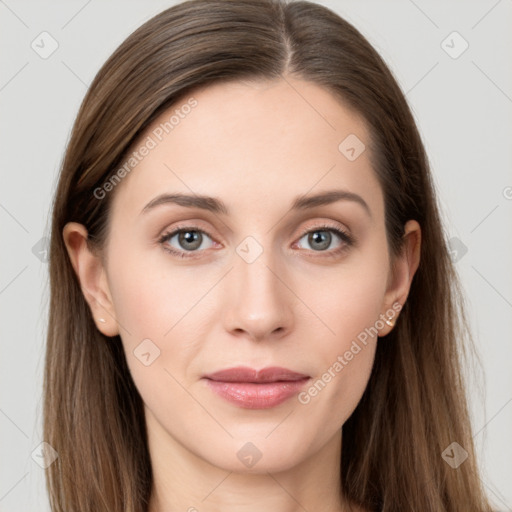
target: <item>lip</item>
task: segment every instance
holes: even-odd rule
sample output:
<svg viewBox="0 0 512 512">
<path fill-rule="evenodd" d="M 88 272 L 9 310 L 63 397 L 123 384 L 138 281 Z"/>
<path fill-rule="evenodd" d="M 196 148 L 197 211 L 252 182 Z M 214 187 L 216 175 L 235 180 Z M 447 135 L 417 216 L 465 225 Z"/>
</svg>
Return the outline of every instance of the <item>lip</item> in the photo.
<svg viewBox="0 0 512 512">
<path fill-rule="evenodd" d="M 214 372 L 203 377 L 214 381 L 231 382 L 264 383 L 282 381 L 297 381 L 302 379 L 309 378 L 309 376 L 281 367 L 269 367 L 258 370 L 248 367 L 240 366 Z"/>
<path fill-rule="evenodd" d="M 212 373 L 203 377 L 211 390 L 229 402 L 240 407 L 250 409 L 265 409 L 277 406 L 287 400 L 300 391 L 300 390 L 311 377 L 282 367 L 270 367 L 258 370 L 247 367 L 236 367 Z"/>
</svg>

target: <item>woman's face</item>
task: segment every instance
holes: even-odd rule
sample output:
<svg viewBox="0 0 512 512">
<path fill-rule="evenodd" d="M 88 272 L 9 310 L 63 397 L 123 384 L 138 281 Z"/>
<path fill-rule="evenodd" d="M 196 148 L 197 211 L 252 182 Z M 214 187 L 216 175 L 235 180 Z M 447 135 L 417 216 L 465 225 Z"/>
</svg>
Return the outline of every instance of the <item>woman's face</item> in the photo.
<svg viewBox="0 0 512 512">
<path fill-rule="evenodd" d="M 160 446 L 163 454 L 184 449 L 204 461 L 227 470 L 260 472 L 284 470 L 300 463 L 337 438 L 340 429 L 360 401 L 371 371 L 378 337 L 391 331 L 382 319 L 398 316 L 396 310 L 405 301 L 411 279 L 406 258 L 398 261 L 398 276 L 392 279 L 385 229 L 383 194 L 370 163 L 368 131 L 361 119 L 316 85 L 290 78 L 273 82 L 217 84 L 197 91 L 158 117 L 130 153 L 137 163 L 109 193 L 114 193 L 102 286 L 105 296 L 92 307 L 100 329 L 107 334 L 120 333 L 130 371 L 144 403 L 150 443 Z M 280 367 L 307 377 L 293 383 L 274 382 L 290 376 L 268 373 L 274 383 L 215 384 L 204 376 L 240 366 L 256 369 Z M 231 375 L 233 380 L 244 380 L 244 375 Z"/>
</svg>

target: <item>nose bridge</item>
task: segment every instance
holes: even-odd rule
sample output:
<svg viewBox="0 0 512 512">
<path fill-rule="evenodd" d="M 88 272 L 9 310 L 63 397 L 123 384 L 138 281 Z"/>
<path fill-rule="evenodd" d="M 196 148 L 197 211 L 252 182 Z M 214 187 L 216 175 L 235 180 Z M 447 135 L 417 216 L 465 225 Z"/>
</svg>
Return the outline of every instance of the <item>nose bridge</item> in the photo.
<svg viewBox="0 0 512 512">
<path fill-rule="evenodd" d="M 279 275 L 284 267 L 275 255 L 268 239 L 266 244 L 257 240 L 253 237 L 247 237 L 236 248 L 234 256 L 234 267 L 229 277 L 230 282 L 226 319 L 226 328 L 230 331 L 244 331 L 251 337 L 255 339 L 262 339 L 276 332 L 283 333 L 289 330 L 293 318 L 292 311 L 292 295 L 283 282 L 287 278 Z"/>
</svg>

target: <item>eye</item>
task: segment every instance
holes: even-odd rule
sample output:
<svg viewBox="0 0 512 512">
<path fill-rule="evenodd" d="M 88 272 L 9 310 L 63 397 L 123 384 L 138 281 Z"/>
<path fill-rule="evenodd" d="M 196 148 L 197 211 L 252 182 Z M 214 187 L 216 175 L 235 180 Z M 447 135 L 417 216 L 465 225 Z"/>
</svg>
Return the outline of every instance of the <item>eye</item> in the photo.
<svg viewBox="0 0 512 512">
<path fill-rule="evenodd" d="M 308 243 L 314 252 L 327 252 L 333 255 L 335 255 L 349 248 L 354 243 L 354 239 L 347 233 L 335 227 L 326 225 L 322 226 L 318 226 L 305 232 L 301 237 L 299 241 L 305 238 L 307 243 Z M 338 238 L 338 244 L 335 248 L 331 247 L 333 241 L 336 242 L 336 238 Z M 326 250 L 330 248 L 333 250 Z"/>
<path fill-rule="evenodd" d="M 158 241 L 168 253 L 181 258 L 190 258 L 198 256 L 201 251 L 212 247 L 216 244 L 210 235 L 203 230 L 195 226 L 185 226 L 173 230 L 162 235 Z M 335 256 L 345 251 L 356 242 L 354 238 L 350 235 L 342 230 L 328 225 L 320 225 L 303 233 L 299 240 L 295 245 L 298 245 L 302 239 L 306 238 L 307 243 L 312 247 L 311 251 L 319 253 L 327 253 L 326 256 Z M 333 248 L 331 246 L 334 240 L 335 243 L 338 238 L 338 245 Z M 206 242 L 208 238 L 211 242 L 209 246 Z"/>
<path fill-rule="evenodd" d="M 194 256 L 185 253 L 192 253 L 209 248 L 204 246 L 204 243 L 208 237 L 211 241 L 213 239 L 204 231 L 196 227 L 183 227 L 164 234 L 158 241 L 163 245 L 164 249 L 171 253 L 180 257 L 189 257 Z M 173 245 L 173 240 L 176 245 Z"/>
</svg>

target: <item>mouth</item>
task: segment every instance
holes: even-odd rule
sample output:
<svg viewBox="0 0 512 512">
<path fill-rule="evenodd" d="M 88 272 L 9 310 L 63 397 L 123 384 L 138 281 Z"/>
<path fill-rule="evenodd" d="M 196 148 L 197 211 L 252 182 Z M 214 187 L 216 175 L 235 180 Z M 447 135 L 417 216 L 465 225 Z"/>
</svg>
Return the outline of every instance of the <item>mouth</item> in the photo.
<svg viewBox="0 0 512 512">
<path fill-rule="evenodd" d="M 277 382 L 281 381 L 288 382 L 298 381 L 304 379 L 309 378 L 309 376 L 301 373 L 295 372 L 286 368 L 278 367 L 269 367 L 258 370 L 247 367 L 236 367 L 218 371 L 203 377 L 213 381 L 230 382 L 262 383 Z"/>
<path fill-rule="evenodd" d="M 210 389 L 225 400 L 239 407 L 249 409 L 267 409 L 281 404 L 299 392 L 311 378 L 307 375 L 284 368 L 278 367 L 271 367 L 258 370 L 246 367 L 238 367 L 219 371 L 202 377 Z"/>
</svg>

